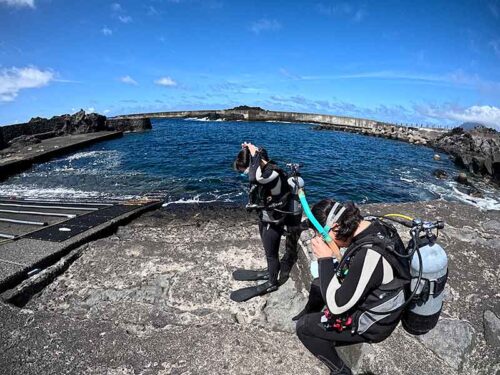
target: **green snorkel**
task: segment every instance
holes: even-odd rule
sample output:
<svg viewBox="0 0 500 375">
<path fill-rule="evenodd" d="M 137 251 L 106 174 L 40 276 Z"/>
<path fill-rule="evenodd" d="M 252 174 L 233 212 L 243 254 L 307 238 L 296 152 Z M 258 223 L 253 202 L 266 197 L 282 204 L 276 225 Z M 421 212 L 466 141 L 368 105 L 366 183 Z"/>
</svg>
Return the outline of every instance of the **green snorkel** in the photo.
<svg viewBox="0 0 500 375">
<path fill-rule="evenodd" d="M 330 229 L 328 225 L 324 227 L 319 223 L 312 213 L 306 199 L 304 189 L 299 189 L 298 196 L 300 201 L 304 212 L 308 219 L 313 225 L 323 238 L 325 242 L 329 243 L 333 240 L 328 233 Z"/>
</svg>

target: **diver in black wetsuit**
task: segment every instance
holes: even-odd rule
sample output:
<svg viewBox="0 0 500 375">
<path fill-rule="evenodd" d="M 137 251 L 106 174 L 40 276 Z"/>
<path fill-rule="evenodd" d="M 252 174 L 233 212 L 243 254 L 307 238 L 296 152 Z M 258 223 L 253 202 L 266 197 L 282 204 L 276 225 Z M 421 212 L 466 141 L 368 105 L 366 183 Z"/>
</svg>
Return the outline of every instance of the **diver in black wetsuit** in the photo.
<svg viewBox="0 0 500 375">
<path fill-rule="evenodd" d="M 252 293 L 248 293 L 234 298 L 234 291 L 231 297 L 235 300 L 243 301 L 257 295 L 271 292 L 275 290 L 288 279 L 291 270 L 297 259 L 297 244 L 300 233 L 296 230 L 292 230 L 287 234 L 285 254 L 280 262 L 279 251 L 281 237 L 284 233 L 286 224 L 290 228 L 297 228 L 300 223 L 300 215 L 288 215 L 282 211 L 287 211 L 291 195 L 286 176 L 269 158 L 265 149 L 259 149 L 251 143 L 242 143 L 242 150 L 234 163 L 234 168 L 248 175 L 254 202 L 250 202 L 247 208 L 257 207 L 259 214 L 259 230 L 266 256 L 267 264 L 267 274 L 260 279 L 268 279 L 265 283 L 256 286 Z"/>
<path fill-rule="evenodd" d="M 305 308 L 298 316 L 296 331 L 299 338 L 309 351 L 319 359 L 331 370 L 331 374 L 348 375 L 352 373 L 336 352 L 335 347 L 350 345 L 363 342 L 379 342 L 387 338 L 397 326 L 401 318 L 402 310 L 394 310 L 404 303 L 404 292 L 402 288 L 401 280 L 408 276 L 396 266 L 380 244 L 375 241 L 371 242 L 374 237 L 386 236 L 388 230 L 378 221 L 369 222 L 363 219 L 358 208 L 353 204 L 337 205 L 331 200 L 322 200 L 312 208 L 312 213 L 319 223 L 324 227 L 330 214 L 342 207 L 346 209 L 342 212 L 338 211 L 332 213 L 339 216 L 331 227 L 330 234 L 334 244 L 327 245 L 319 235 L 311 240 L 313 251 L 318 259 L 319 271 L 319 278 L 314 281 L 311 287 L 309 301 Z M 338 270 L 339 262 L 342 258 L 340 248 L 354 249 L 359 244 L 359 250 L 350 258 L 346 269 Z M 387 313 L 378 315 L 370 313 L 374 303 L 378 312 Z M 398 235 L 395 241 L 401 241 Z"/>
</svg>

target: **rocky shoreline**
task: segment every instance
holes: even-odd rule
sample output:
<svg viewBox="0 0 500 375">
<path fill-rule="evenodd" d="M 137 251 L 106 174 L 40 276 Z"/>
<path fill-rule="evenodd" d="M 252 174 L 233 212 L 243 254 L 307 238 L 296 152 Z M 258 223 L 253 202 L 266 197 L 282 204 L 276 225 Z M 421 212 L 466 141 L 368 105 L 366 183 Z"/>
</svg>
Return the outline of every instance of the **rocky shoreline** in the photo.
<svg viewBox="0 0 500 375">
<path fill-rule="evenodd" d="M 434 140 L 432 146 L 449 154 L 454 161 L 456 165 L 465 169 L 470 173 L 486 177 L 498 185 L 500 184 L 500 133 L 495 130 L 483 127 L 475 128 L 468 130 L 458 127 Z"/>
<path fill-rule="evenodd" d="M 76 250 L 74 263 L 38 295 L 18 307 L 0 303 L 0 363 L 5 374 L 73 373 L 122 374 L 328 374 L 324 366 L 304 349 L 294 334 L 294 325 L 290 318 L 302 308 L 306 300 L 308 272 L 304 253 L 290 280 L 275 293 L 240 304 L 230 301 L 228 292 L 243 285 L 230 277 L 236 267 L 259 268 L 265 265 L 255 217 L 240 208 L 190 205 L 182 205 L 147 213 L 108 237 L 90 243 Z M 370 205 L 361 207 L 365 214 L 398 212 L 427 219 L 443 219 L 447 224 L 440 237 L 449 255 L 450 278 L 445 293 L 445 307 L 438 327 L 425 337 L 408 336 L 401 327 L 387 340 L 379 344 L 354 346 L 344 349 L 343 354 L 356 371 L 371 371 L 376 374 L 493 374 L 500 370 L 498 349 L 500 306 L 498 291 L 500 266 L 498 255 L 500 212 L 484 212 L 466 205 L 440 201 Z"/>
<path fill-rule="evenodd" d="M 80 111 L 72 115 L 67 114 L 59 116 L 55 116 L 49 119 L 37 117 L 33 118 L 27 123 L 4 126 L 0 127 L 0 151 L 0 157 L 7 152 L 14 152 L 19 149 L 28 145 L 33 145 L 39 143 L 43 140 L 58 137 L 69 135 L 93 133 L 103 131 L 133 131 L 133 132 L 151 129 L 151 123 L 150 119 L 109 119 L 105 116 L 95 113 L 86 113 L 82 109 Z"/>
</svg>

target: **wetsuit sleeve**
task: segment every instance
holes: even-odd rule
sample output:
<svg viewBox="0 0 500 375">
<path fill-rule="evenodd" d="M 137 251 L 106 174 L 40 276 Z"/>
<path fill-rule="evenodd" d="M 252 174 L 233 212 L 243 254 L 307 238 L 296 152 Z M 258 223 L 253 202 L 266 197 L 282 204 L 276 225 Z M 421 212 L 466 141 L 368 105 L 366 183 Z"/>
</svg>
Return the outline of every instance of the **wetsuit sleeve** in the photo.
<svg viewBox="0 0 500 375">
<path fill-rule="evenodd" d="M 320 282 L 322 295 L 331 313 L 335 315 L 339 315 L 344 313 L 351 309 L 373 289 L 380 285 L 384 279 L 384 267 L 381 255 L 371 248 L 361 248 L 351 259 L 348 272 L 341 283 L 336 273 L 331 277 L 331 271 L 323 260 L 321 263 L 319 269 Z"/>
<path fill-rule="evenodd" d="M 253 184 L 257 184 L 264 185 L 268 184 L 276 180 L 276 178 L 279 178 L 279 173 L 271 169 L 264 169 L 263 171 L 260 165 L 261 159 L 261 155 L 258 151 L 255 156 L 251 157 L 249 172 L 248 176 L 249 178 L 249 182 Z"/>
<path fill-rule="evenodd" d="M 333 257 L 326 257 L 318 259 L 318 263 L 319 277 L 320 287 L 322 291 L 325 290 L 325 293 L 322 292 L 324 298 L 328 286 L 335 275 L 337 270 L 338 262 L 334 263 Z"/>
</svg>

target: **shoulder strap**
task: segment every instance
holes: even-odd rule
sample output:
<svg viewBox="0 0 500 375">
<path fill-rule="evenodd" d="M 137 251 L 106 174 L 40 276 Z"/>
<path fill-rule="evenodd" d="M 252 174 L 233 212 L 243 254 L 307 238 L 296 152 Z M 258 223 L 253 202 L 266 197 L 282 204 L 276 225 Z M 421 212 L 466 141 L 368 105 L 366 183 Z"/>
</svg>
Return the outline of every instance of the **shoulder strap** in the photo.
<svg viewBox="0 0 500 375">
<path fill-rule="evenodd" d="M 403 279 L 409 279 L 409 267 L 405 267 L 405 261 L 401 261 L 395 254 L 395 240 L 387 237 L 376 234 L 372 234 L 367 236 L 366 236 L 352 248 L 345 253 L 339 265 L 338 269 L 342 269 L 347 261 L 347 259 L 355 255 L 361 248 L 369 245 L 372 250 L 378 253 L 390 264 L 397 275 Z"/>
</svg>

